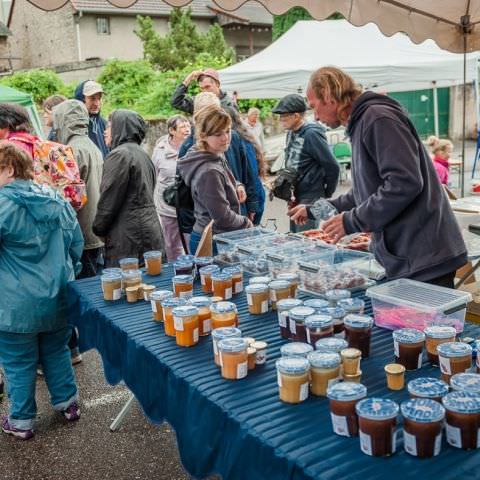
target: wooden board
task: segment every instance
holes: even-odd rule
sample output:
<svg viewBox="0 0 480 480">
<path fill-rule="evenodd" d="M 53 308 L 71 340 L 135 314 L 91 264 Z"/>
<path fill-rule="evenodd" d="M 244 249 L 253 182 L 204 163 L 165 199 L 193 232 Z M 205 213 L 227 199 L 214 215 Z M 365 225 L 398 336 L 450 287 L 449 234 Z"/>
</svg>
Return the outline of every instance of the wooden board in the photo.
<svg viewBox="0 0 480 480">
<path fill-rule="evenodd" d="M 214 221 L 212 219 L 209 224 L 205 228 L 203 232 L 195 254 L 195 256 L 213 256 L 213 241 L 212 237 L 213 229 L 213 225 Z"/>
</svg>

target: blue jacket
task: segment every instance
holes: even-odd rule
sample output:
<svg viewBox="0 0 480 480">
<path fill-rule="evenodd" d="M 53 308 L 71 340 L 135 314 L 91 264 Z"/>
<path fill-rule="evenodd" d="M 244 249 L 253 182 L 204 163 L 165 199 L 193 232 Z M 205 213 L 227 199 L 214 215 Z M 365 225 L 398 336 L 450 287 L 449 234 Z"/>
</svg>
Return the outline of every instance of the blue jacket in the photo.
<svg viewBox="0 0 480 480">
<path fill-rule="evenodd" d="M 256 155 L 255 149 L 253 144 L 245 140 L 242 140 L 245 148 L 246 154 L 249 164 L 250 168 L 255 174 L 255 190 L 257 198 L 257 208 L 255 211 L 256 214 L 262 214 L 264 210 L 266 197 L 264 188 L 259 175 L 258 174 L 258 161 Z"/>
<path fill-rule="evenodd" d="M 48 187 L 41 187 L 30 181 L 17 180 L 0 189 L 0 274 L 2 294 L 0 298 L 0 331 L 19 333 L 34 333 L 51 331 L 66 325 L 67 303 L 66 288 L 67 282 L 73 280 L 75 273 L 81 270 L 80 258 L 83 250 L 83 238 L 74 209 Z"/>
<path fill-rule="evenodd" d="M 107 121 L 99 114 L 89 114 L 88 136 L 95 144 L 100 150 L 104 159 L 106 157 L 110 150 L 105 143 L 104 132 L 107 126 Z M 83 88 L 85 81 L 79 84 L 75 89 L 74 98 L 84 103 L 85 103 L 85 98 L 83 94 Z"/>
</svg>

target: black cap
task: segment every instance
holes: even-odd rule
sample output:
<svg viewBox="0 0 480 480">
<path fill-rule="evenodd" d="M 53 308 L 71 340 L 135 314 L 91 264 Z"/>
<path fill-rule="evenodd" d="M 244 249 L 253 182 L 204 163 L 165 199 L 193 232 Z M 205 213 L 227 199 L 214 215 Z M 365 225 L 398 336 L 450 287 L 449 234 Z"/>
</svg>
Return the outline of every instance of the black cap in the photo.
<svg viewBox="0 0 480 480">
<path fill-rule="evenodd" d="M 306 111 L 307 107 L 306 103 L 304 99 L 301 95 L 297 94 L 289 94 L 282 98 L 271 112 L 275 114 L 294 113 L 302 113 Z"/>
</svg>

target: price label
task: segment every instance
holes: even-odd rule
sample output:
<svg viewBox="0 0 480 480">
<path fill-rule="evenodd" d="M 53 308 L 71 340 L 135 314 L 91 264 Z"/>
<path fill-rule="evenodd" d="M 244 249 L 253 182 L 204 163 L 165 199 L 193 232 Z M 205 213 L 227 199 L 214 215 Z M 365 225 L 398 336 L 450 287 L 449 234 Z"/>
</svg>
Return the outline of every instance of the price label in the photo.
<svg viewBox="0 0 480 480">
<path fill-rule="evenodd" d="M 446 438 L 448 443 L 454 447 L 461 448 L 462 446 L 461 436 L 461 432 L 460 428 L 452 426 L 447 423 L 446 424 Z"/>
<path fill-rule="evenodd" d="M 253 304 L 253 299 L 251 294 L 249 293 L 247 293 L 247 302 L 249 306 L 252 306 Z"/>
<path fill-rule="evenodd" d="M 331 414 L 331 418 L 333 430 L 336 434 L 343 436 L 350 436 L 348 428 L 347 419 L 345 416 L 339 416 L 332 413 Z"/>
<path fill-rule="evenodd" d="M 440 369 L 442 373 L 450 375 L 451 373 L 450 359 L 445 357 L 439 356 L 439 361 Z"/>
<path fill-rule="evenodd" d="M 296 324 L 295 320 L 289 319 L 290 328 L 290 332 L 295 335 L 296 333 Z"/>
<path fill-rule="evenodd" d="M 406 452 L 414 456 L 417 456 L 417 448 L 416 437 L 405 430 L 403 431 L 404 439 L 404 447 Z"/>
<path fill-rule="evenodd" d="M 301 385 L 300 390 L 300 401 L 303 401 L 307 399 L 308 398 L 309 390 L 309 384 L 307 383 L 305 383 Z"/>
<path fill-rule="evenodd" d="M 400 357 L 399 349 L 399 345 L 397 341 L 395 339 L 394 341 L 394 353 L 396 357 Z"/>
<path fill-rule="evenodd" d="M 203 321 L 203 332 L 206 333 L 211 331 L 211 319 L 207 319 Z"/>
<path fill-rule="evenodd" d="M 232 289 L 233 288 L 229 287 L 225 289 L 225 299 L 231 299 L 232 297 Z"/>
<path fill-rule="evenodd" d="M 288 312 L 286 311 L 282 312 L 279 312 L 278 314 L 278 318 L 279 326 L 285 328 L 287 327 Z"/>
<path fill-rule="evenodd" d="M 156 301 L 152 300 L 151 301 L 152 312 L 157 313 L 157 310 Z"/>
<path fill-rule="evenodd" d="M 236 283 L 235 284 L 235 294 L 241 293 L 243 290 L 243 282 L 241 281 Z"/>
<path fill-rule="evenodd" d="M 261 313 L 267 313 L 268 311 L 268 301 L 262 301 L 261 308 Z"/>
<path fill-rule="evenodd" d="M 359 433 L 360 443 L 360 447 L 363 453 L 367 454 L 368 455 L 372 455 L 372 444 L 370 435 L 366 434 L 360 430 Z"/>
<path fill-rule="evenodd" d="M 197 328 L 196 327 L 193 331 L 193 339 L 194 343 L 197 343 L 199 339 L 199 329 Z"/>
<path fill-rule="evenodd" d="M 237 379 L 241 379 L 247 376 L 248 370 L 248 362 L 242 362 L 244 363 L 239 363 L 237 366 Z"/>
<path fill-rule="evenodd" d="M 113 300 L 119 300 L 121 297 L 121 292 L 122 294 L 121 288 L 119 289 L 114 289 L 113 292 Z"/>
<path fill-rule="evenodd" d="M 174 322 L 174 329 L 177 331 L 184 331 L 183 319 L 180 317 L 173 316 Z"/>
</svg>

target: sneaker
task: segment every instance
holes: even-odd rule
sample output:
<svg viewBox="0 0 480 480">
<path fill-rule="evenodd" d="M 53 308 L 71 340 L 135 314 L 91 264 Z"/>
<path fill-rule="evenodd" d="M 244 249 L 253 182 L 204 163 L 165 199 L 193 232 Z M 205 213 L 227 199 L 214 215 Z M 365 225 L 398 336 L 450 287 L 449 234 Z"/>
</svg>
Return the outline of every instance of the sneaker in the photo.
<svg viewBox="0 0 480 480">
<path fill-rule="evenodd" d="M 80 409 L 77 403 L 75 401 L 71 404 L 64 410 L 62 412 L 65 418 L 69 421 L 75 421 L 79 419 L 80 417 Z"/>
<path fill-rule="evenodd" d="M 73 354 L 72 352 L 71 359 L 72 365 L 76 365 L 82 362 L 82 355 L 78 352 L 74 352 Z"/>
<path fill-rule="evenodd" d="M 34 433 L 32 429 L 23 430 L 12 426 L 9 424 L 8 417 L 4 416 L 2 422 L 2 431 L 5 433 L 10 434 L 22 440 L 26 440 L 31 439 L 34 435 Z"/>
</svg>

